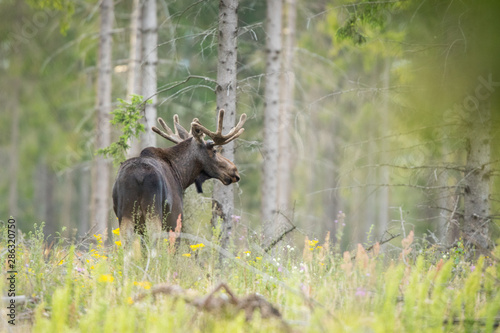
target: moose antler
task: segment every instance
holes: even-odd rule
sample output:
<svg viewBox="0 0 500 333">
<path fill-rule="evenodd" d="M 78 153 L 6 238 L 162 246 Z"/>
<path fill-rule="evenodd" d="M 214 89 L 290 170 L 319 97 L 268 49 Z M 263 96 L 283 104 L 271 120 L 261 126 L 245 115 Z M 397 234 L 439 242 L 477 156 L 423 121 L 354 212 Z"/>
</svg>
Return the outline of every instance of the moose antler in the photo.
<svg viewBox="0 0 500 333">
<path fill-rule="evenodd" d="M 239 121 L 237 125 L 230 130 L 226 135 L 222 135 L 223 121 L 225 110 L 221 109 L 218 115 L 218 124 L 216 132 L 213 132 L 209 130 L 202 125 L 196 117 L 191 124 L 191 129 L 194 135 L 199 137 L 204 133 L 214 141 L 214 145 L 224 145 L 232 141 L 240 136 L 244 131 L 242 127 L 246 121 L 246 114 L 242 114 Z"/>
<path fill-rule="evenodd" d="M 166 133 L 154 126 L 152 128 L 153 131 L 161 136 L 166 139 L 176 144 L 181 142 L 185 140 L 191 136 L 189 132 L 180 125 L 177 113 L 173 118 L 174 122 L 174 127 L 175 133 L 171 130 L 162 118 L 158 118 L 158 123 L 165 129 Z"/>
</svg>

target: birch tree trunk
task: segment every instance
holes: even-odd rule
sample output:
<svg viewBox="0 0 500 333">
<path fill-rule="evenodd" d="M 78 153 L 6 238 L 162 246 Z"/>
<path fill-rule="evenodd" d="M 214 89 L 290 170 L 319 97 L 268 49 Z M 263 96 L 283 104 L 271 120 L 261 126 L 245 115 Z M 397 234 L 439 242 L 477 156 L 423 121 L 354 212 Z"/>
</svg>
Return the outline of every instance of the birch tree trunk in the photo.
<svg viewBox="0 0 500 333">
<path fill-rule="evenodd" d="M 142 38 L 141 32 L 142 22 L 142 15 L 141 0 L 133 0 L 130 27 L 130 48 L 128 66 L 127 89 L 127 98 L 131 99 L 131 94 L 141 95 L 141 66 L 142 44 L 141 40 Z M 138 156 L 141 150 L 139 139 L 133 138 L 130 144 L 131 147 L 127 153 L 128 158 Z"/>
<path fill-rule="evenodd" d="M 286 219 L 291 219 L 290 203 L 292 163 L 291 156 L 291 115 L 293 110 L 294 102 L 295 74 L 293 68 L 295 41 L 296 11 L 296 0 L 286 0 L 284 13 L 285 25 L 283 36 L 284 41 L 283 50 L 283 60 L 281 78 L 281 96 L 279 134 L 279 157 L 278 166 L 279 170 L 278 179 L 278 208 L 280 213 L 277 220 L 277 232 L 280 234 L 290 227 Z"/>
<path fill-rule="evenodd" d="M 220 0 L 219 5 L 219 27 L 217 81 L 218 84 L 216 90 L 217 110 L 224 109 L 225 113 L 223 128 L 223 134 L 227 133 L 229 130 L 235 126 L 236 114 L 237 82 L 237 47 L 238 17 L 237 12 L 239 3 L 238 0 Z M 232 217 L 234 209 L 234 185 L 225 186 L 217 181 L 214 183 L 213 200 L 212 206 L 213 210 L 212 225 L 216 225 L 218 218 L 222 219 L 222 233 L 221 246 L 226 247 L 228 242 L 229 236 L 232 226 Z M 222 155 L 232 161 L 234 160 L 234 141 L 222 146 Z"/>
<path fill-rule="evenodd" d="M 142 75 L 142 92 L 145 99 L 151 97 L 152 104 L 146 104 L 144 121 L 145 127 L 145 132 L 141 134 L 141 149 L 151 146 L 156 146 L 156 135 L 152 130 L 156 120 L 157 114 L 157 97 L 152 95 L 156 93 L 157 87 L 157 77 L 156 72 L 158 60 L 157 43 L 158 36 L 157 13 L 157 5 L 156 0 L 145 0 L 142 15 L 142 56 L 143 60 Z"/>
<path fill-rule="evenodd" d="M 470 134 L 468 140 L 468 151 L 465 175 L 464 206 L 464 230 L 466 243 L 476 246 L 480 249 L 484 249 L 488 248 L 489 242 L 488 231 L 489 233 L 490 215 L 490 180 L 491 166 L 490 162 L 491 148 L 491 105 L 489 100 L 479 102 L 477 111 L 472 111 L 470 126 Z"/>
<path fill-rule="evenodd" d="M 282 0 L 267 0 L 266 29 L 267 33 L 266 46 L 266 69 L 265 92 L 264 129 L 263 155 L 262 190 L 261 214 L 264 227 L 264 236 L 268 239 L 264 240 L 269 243 L 275 234 L 275 220 L 277 212 L 278 196 L 278 165 L 279 143 L 279 121 L 280 97 L 281 44 Z"/>
<path fill-rule="evenodd" d="M 112 67 L 112 34 L 114 10 L 113 4 L 113 0 L 102 0 L 100 7 L 101 18 L 100 23 L 99 50 L 98 58 L 97 101 L 96 106 L 97 118 L 95 149 L 106 148 L 110 143 L 110 123 L 111 101 Z M 104 157 L 99 155 L 94 159 L 93 172 L 93 197 L 92 222 L 97 224 L 97 232 L 104 233 L 108 225 L 109 199 L 111 195 L 110 190 L 110 167 L 108 162 Z"/>
<path fill-rule="evenodd" d="M 379 240 L 388 229 L 389 225 L 389 186 L 381 186 L 378 192 L 378 238 Z M 387 92 L 382 98 L 382 107 L 380 121 L 381 124 L 380 129 L 380 136 L 382 136 L 389 132 L 389 118 L 390 96 Z M 382 79 L 383 87 L 389 91 L 390 81 L 390 72 L 392 64 L 392 59 L 386 59 L 384 65 Z M 378 171 L 379 173 L 379 184 L 388 184 L 390 178 L 388 167 L 380 167 Z M 380 158 L 382 164 L 386 159 L 387 154 L 386 152 L 388 149 L 387 140 L 380 140 Z"/>
</svg>

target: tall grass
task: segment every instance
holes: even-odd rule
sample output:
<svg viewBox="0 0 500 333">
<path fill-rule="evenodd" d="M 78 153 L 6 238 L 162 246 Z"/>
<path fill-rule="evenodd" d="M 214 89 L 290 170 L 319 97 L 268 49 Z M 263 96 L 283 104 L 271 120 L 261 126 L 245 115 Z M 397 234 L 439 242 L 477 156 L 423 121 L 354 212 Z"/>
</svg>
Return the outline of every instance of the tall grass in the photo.
<svg viewBox="0 0 500 333">
<path fill-rule="evenodd" d="M 490 332 L 497 331 L 500 307 L 500 266 L 494 258 L 500 258 L 499 246 L 487 257 L 482 257 L 472 263 L 464 261 L 464 251 L 458 256 L 437 260 L 425 250 L 416 255 L 413 250 L 413 238 L 403 239 L 401 254 L 392 258 L 375 245 L 369 253 L 360 245 L 355 251 L 341 253 L 338 246 L 339 239 L 311 240 L 306 237 L 302 248 L 292 244 L 280 244 L 270 256 L 253 243 L 245 241 L 232 242 L 231 255 L 221 261 L 216 245 L 218 229 L 207 239 L 184 239 L 176 247 L 168 236 L 155 243 L 135 241 L 125 250 L 117 229 L 107 241 L 100 235 L 93 235 L 85 242 L 73 246 L 62 239 L 49 243 L 44 242 L 41 225 L 36 231 L 18 239 L 17 257 L 18 263 L 17 295 L 26 295 L 29 301 L 17 309 L 18 323 L 25 331 L 42 332 L 247 332 L 303 331 L 400 332 L 467 331 Z M 199 299 L 210 293 L 219 282 L 225 282 L 239 298 L 254 292 L 259 294 L 280 309 L 284 323 L 278 318 L 264 319 L 257 311 L 248 322 L 244 314 L 233 311 L 205 311 L 192 305 L 188 300 Z M 154 287 L 161 284 L 178 285 L 185 291 L 182 298 L 166 295 L 150 295 Z M 0 251 L 5 262 L 5 238 L 1 238 Z M 6 286 L 3 278 L 0 287 L 5 295 Z"/>
</svg>

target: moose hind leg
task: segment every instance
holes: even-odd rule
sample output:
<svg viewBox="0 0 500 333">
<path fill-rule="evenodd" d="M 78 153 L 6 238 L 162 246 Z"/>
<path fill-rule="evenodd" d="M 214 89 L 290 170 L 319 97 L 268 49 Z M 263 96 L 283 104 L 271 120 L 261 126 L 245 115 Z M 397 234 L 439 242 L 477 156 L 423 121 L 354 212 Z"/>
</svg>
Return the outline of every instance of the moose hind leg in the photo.
<svg viewBox="0 0 500 333">
<path fill-rule="evenodd" d="M 162 229 L 162 207 L 159 200 L 154 197 L 151 204 L 147 205 L 147 210 L 143 212 L 145 218 L 146 230 L 147 234 L 152 241 L 155 242 L 160 238 Z"/>
<path fill-rule="evenodd" d="M 134 235 L 134 225 L 135 225 L 133 217 L 125 217 L 125 216 L 121 218 L 119 222 L 120 232 L 121 239 L 124 244 L 125 245 L 130 243 Z"/>
</svg>

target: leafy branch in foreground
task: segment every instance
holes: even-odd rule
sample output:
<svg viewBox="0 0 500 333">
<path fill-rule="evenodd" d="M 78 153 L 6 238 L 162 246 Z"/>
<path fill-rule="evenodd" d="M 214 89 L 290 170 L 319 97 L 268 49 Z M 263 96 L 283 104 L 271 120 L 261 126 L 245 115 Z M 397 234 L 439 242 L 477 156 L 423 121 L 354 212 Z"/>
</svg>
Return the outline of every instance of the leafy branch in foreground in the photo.
<svg viewBox="0 0 500 333">
<path fill-rule="evenodd" d="M 132 95 L 132 99 L 130 103 L 122 99 L 117 99 L 120 103 L 119 107 L 112 112 L 113 118 L 110 122 L 114 125 L 123 125 L 122 134 L 117 141 L 110 144 L 110 146 L 98 150 L 97 153 L 106 156 L 112 157 L 115 164 L 122 162 L 125 158 L 125 153 L 130 147 L 129 143 L 132 137 L 138 138 L 140 133 L 145 131 L 145 126 L 139 121 L 143 117 L 141 113 L 142 113 L 146 104 L 151 104 L 152 100 L 143 101 L 143 96 L 137 95 Z"/>
</svg>

